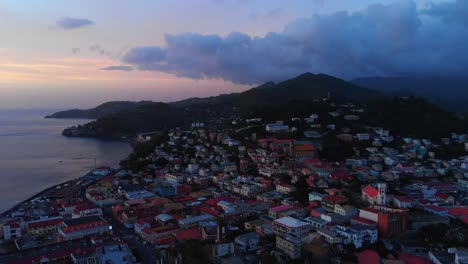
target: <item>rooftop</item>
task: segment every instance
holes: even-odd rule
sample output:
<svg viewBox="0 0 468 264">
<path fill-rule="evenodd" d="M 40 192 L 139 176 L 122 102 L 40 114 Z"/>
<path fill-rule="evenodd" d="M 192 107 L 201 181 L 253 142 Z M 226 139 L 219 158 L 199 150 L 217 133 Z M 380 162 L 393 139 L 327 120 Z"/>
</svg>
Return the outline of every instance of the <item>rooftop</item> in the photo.
<svg viewBox="0 0 468 264">
<path fill-rule="evenodd" d="M 274 220 L 274 222 L 279 224 L 285 226 L 293 228 L 297 228 L 309 225 L 308 223 L 292 217 L 287 216 L 285 217 L 284 217 Z"/>
</svg>

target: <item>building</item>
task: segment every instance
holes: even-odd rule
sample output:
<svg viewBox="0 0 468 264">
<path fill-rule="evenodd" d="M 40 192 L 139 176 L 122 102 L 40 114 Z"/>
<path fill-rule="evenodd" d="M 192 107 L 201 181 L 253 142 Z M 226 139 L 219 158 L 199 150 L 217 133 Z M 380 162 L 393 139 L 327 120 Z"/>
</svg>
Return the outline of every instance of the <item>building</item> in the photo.
<svg viewBox="0 0 468 264">
<path fill-rule="evenodd" d="M 64 220 L 62 224 L 58 229 L 59 236 L 61 240 L 70 240 L 82 238 L 89 235 L 93 235 L 105 233 L 108 233 L 112 231 L 112 227 L 107 221 L 102 218 L 98 216 L 88 216 L 79 218 Z"/>
<path fill-rule="evenodd" d="M 348 203 L 348 198 L 344 196 L 340 195 L 330 195 L 323 197 L 323 198 L 321 202 L 322 206 L 322 207 L 326 209 L 327 211 L 332 212 L 335 210 L 335 206 L 338 205 L 344 205 Z"/>
<path fill-rule="evenodd" d="M 292 217 L 287 216 L 274 220 L 272 223 L 273 230 L 277 235 L 282 236 L 283 236 L 287 234 L 291 234 L 297 237 L 302 238 L 306 236 L 309 232 L 311 227 L 309 223 L 300 220 Z"/>
<path fill-rule="evenodd" d="M 397 209 L 385 207 L 368 207 L 359 209 L 359 217 L 367 219 L 372 221 L 376 223 L 379 231 L 382 236 L 387 237 L 393 237 L 401 234 L 407 230 L 408 226 L 408 218 L 407 211 L 403 209 Z"/>
<path fill-rule="evenodd" d="M 309 203 L 311 201 L 320 201 L 326 196 L 328 195 L 316 192 L 312 192 L 308 194 L 309 199 Z"/>
<path fill-rule="evenodd" d="M 399 208 L 409 208 L 413 207 L 413 201 L 406 196 L 395 196 L 394 199 L 394 205 L 398 207 Z"/>
<path fill-rule="evenodd" d="M 378 183 L 376 189 L 374 186 L 370 185 L 366 186 L 362 191 L 362 199 L 372 205 L 386 205 L 387 203 L 386 193 L 387 189 L 387 185 L 384 183 Z"/>
<path fill-rule="evenodd" d="M 294 154 L 296 158 L 312 158 L 316 156 L 316 154 L 317 150 L 315 146 L 308 144 L 304 144 L 300 145 L 295 145 L 293 149 L 294 149 Z"/>
<path fill-rule="evenodd" d="M 210 215 L 206 214 L 202 214 L 198 216 L 193 216 L 181 219 L 178 222 L 180 228 L 183 229 L 187 229 L 195 227 L 198 227 L 200 223 L 209 221 L 214 220 L 214 217 Z"/>
<path fill-rule="evenodd" d="M 21 220 L 19 219 L 12 219 L 5 221 L 3 224 L 3 238 L 6 240 L 13 239 L 17 239 L 21 237 Z"/>
<path fill-rule="evenodd" d="M 331 230 L 327 228 L 318 228 L 317 231 L 317 233 L 321 235 L 325 240 L 327 242 L 331 244 L 337 244 L 342 243 L 343 239 L 336 232 Z"/>
<path fill-rule="evenodd" d="M 292 185 L 284 183 L 279 183 L 281 184 L 276 185 L 276 191 L 280 192 L 281 193 L 288 194 L 295 191 L 295 187 Z"/>
<path fill-rule="evenodd" d="M 269 132 L 274 132 L 272 133 L 281 132 L 289 132 L 289 127 L 288 125 L 284 125 L 281 121 L 280 123 L 275 123 L 267 124 L 266 127 L 266 131 Z"/>
<path fill-rule="evenodd" d="M 55 217 L 57 218 L 52 218 L 39 220 L 28 222 L 26 224 L 27 231 L 29 235 L 35 236 L 39 236 L 54 233 L 56 233 L 59 227 L 63 222 L 63 218 L 61 217 Z"/>
<path fill-rule="evenodd" d="M 337 204 L 336 206 L 335 204 L 335 209 L 334 211 L 335 213 L 343 216 L 344 218 L 349 219 L 354 217 L 358 215 L 358 209 L 352 206 L 348 205 L 341 205 Z"/>
<path fill-rule="evenodd" d="M 102 218 L 103 213 L 101 208 L 99 206 L 95 205 L 82 205 L 75 207 L 75 208 L 72 213 L 72 218 L 77 218 L 95 215 L 96 216 L 101 216 Z"/>
<path fill-rule="evenodd" d="M 281 206 L 276 206 L 269 209 L 268 212 L 269 218 L 270 216 L 273 220 L 274 219 L 280 218 L 281 213 L 285 212 L 294 208 L 292 205 L 279 205 Z"/>
<path fill-rule="evenodd" d="M 301 257 L 301 249 L 302 243 L 300 239 L 292 235 L 287 235 L 283 237 L 279 236 L 276 237 L 276 248 L 281 251 L 292 259 L 297 259 Z"/>
<path fill-rule="evenodd" d="M 336 232 L 339 236 L 343 237 L 343 244 L 353 244 L 357 248 L 361 248 L 365 242 L 372 244 L 376 243 L 378 238 L 378 230 L 374 227 L 370 227 L 362 225 L 354 225 L 348 226 L 336 225 L 332 227 L 332 230 Z"/>
<path fill-rule="evenodd" d="M 122 264 L 132 264 L 136 263 L 136 258 L 132 254 L 130 250 L 126 244 L 122 244 L 112 244 L 103 246 L 96 249 L 96 255 L 98 263 L 107 264 L 117 263 Z"/>
<path fill-rule="evenodd" d="M 240 252 L 248 252 L 257 250 L 258 245 L 260 241 L 259 236 L 256 232 L 251 232 L 236 237 L 235 240 L 235 245 L 237 246 L 237 250 Z"/>
</svg>

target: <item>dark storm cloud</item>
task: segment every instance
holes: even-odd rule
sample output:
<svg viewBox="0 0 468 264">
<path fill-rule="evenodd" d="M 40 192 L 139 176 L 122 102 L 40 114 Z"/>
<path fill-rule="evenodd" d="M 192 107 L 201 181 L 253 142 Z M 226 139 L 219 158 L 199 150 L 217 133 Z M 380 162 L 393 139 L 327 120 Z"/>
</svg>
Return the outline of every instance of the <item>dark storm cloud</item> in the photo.
<svg viewBox="0 0 468 264">
<path fill-rule="evenodd" d="M 187 33 L 165 36 L 166 43 L 164 47 L 153 46 L 132 48 L 122 59 L 124 63 L 132 65 L 141 70 L 159 71 L 195 79 L 222 79 L 238 83 L 249 84 L 282 80 L 307 71 L 317 73 L 321 72 L 347 78 L 378 75 L 389 76 L 465 76 L 468 65 L 468 29 L 466 25 L 468 0 L 461 0 L 448 4 L 433 4 L 420 12 L 413 1 L 401 1 L 388 5 L 374 4 L 359 12 L 350 13 L 340 12 L 328 15 L 316 15 L 308 19 L 297 20 L 287 25 L 283 31 L 278 33 L 269 33 L 262 37 L 253 37 L 240 33 L 232 33 L 226 36 Z"/>
<path fill-rule="evenodd" d="M 94 21 L 87 19 L 81 18 L 77 18 L 66 17 L 59 19 L 56 23 L 56 24 L 59 28 L 68 30 L 73 29 L 81 28 L 82 27 L 94 25 Z"/>
<path fill-rule="evenodd" d="M 132 71 L 133 69 L 133 67 L 124 65 L 118 65 L 114 66 L 110 66 L 102 68 L 101 69 L 101 70 L 110 71 Z"/>
<path fill-rule="evenodd" d="M 457 24 L 460 23 L 465 26 L 468 26 L 468 0 L 457 0 L 453 2 L 449 2 L 434 4 L 430 4 L 428 9 L 422 12 L 430 15 L 440 17 L 445 22 Z"/>
</svg>

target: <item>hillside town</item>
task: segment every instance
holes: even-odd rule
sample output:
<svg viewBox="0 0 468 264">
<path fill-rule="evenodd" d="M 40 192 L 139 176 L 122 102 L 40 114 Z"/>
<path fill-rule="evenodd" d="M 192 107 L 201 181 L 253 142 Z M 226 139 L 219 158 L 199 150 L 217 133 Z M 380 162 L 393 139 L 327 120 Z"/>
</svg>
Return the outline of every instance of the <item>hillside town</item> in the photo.
<svg viewBox="0 0 468 264">
<path fill-rule="evenodd" d="M 397 135 L 384 128 L 362 123 L 361 116 L 367 109 L 352 104 L 336 105 L 333 111 L 275 121 L 266 121 L 262 118 L 233 116 L 221 122 L 193 122 L 191 129 L 176 129 L 143 133 L 137 136 L 135 151 L 119 168 L 97 167 L 87 175 L 55 187 L 3 214 L 0 226 L 0 263 L 17 264 L 77 263 L 159 263 L 401 263 L 468 263 L 468 135 L 452 133 L 441 139 L 420 138 L 409 135 Z"/>
</svg>

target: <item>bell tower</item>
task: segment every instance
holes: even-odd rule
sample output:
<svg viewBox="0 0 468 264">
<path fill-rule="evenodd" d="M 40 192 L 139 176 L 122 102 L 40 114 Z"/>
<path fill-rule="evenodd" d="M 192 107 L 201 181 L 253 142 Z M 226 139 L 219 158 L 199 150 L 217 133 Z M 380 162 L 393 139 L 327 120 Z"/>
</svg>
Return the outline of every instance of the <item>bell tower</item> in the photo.
<svg viewBox="0 0 468 264">
<path fill-rule="evenodd" d="M 387 184 L 385 183 L 378 183 L 377 186 L 378 192 L 377 203 L 380 205 L 386 205 L 387 203 L 386 195 L 387 189 Z"/>
</svg>

